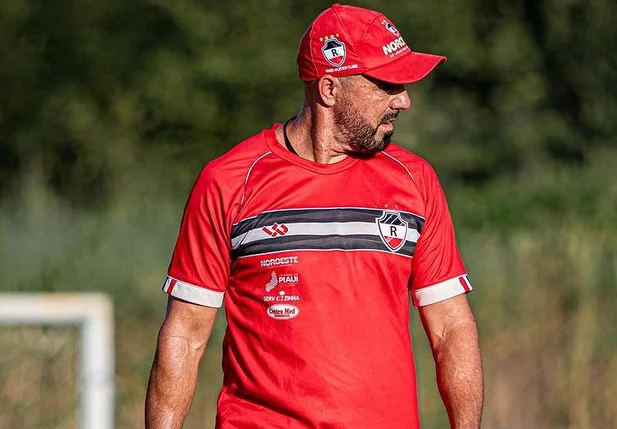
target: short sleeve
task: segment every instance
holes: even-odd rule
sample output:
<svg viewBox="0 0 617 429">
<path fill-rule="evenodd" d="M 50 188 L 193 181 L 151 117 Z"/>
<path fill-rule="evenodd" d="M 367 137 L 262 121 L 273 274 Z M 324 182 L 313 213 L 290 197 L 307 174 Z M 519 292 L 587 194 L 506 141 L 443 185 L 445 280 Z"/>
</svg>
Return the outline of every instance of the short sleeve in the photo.
<svg viewBox="0 0 617 429">
<path fill-rule="evenodd" d="M 472 290 L 469 280 L 456 243 L 454 229 L 444 192 L 433 169 L 427 164 L 424 170 L 424 195 L 426 220 L 416 247 L 412 262 L 412 275 L 410 283 L 413 303 L 417 306 L 423 306 L 435 303 Z"/>
<path fill-rule="evenodd" d="M 184 212 L 178 237 L 163 290 L 170 295 L 189 302 L 211 307 L 221 307 L 228 281 L 230 266 L 230 242 L 225 213 L 224 200 L 221 187 L 217 183 L 210 169 L 206 166 L 199 176 L 189 196 Z"/>
</svg>

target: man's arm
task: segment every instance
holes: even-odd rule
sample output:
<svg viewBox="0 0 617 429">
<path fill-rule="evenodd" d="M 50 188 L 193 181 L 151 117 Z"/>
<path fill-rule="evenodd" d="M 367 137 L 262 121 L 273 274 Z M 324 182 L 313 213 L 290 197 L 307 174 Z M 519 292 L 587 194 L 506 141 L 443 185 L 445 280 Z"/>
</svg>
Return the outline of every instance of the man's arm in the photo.
<svg viewBox="0 0 617 429">
<path fill-rule="evenodd" d="M 198 365 L 207 344 L 215 319 L 218 309 L 194 304 L 169 296 L 166 317 L 159 332 L 157 348 L 151 371 L 147 393 L 145 411 L 146 429 L 181 429 L 194 395 L 198 370 Z"/>
<path fill-rule="evenodd" d="M 482 415 L 483 403 L 483 375 L 477 328 L 474 318 L 465 295 L 461 294 L 452 298 L 430 305 L 419 307 L 420 316 L 430 344 L 435 362 L 438 387 L 449 417 L 451 429 L 479 429 Z"/>
</svg>

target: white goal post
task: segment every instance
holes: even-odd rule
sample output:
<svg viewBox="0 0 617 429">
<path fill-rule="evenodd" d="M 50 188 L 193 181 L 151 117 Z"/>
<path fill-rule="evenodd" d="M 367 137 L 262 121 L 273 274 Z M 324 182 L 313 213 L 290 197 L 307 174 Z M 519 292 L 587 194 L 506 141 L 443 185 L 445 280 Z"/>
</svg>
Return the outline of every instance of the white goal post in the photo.
<svg viewBox="0 0 617 429">
<path fill-rule="evenodd" d="M 0 293 L 0 325 L 78 325 L 80 329 L 80 366 L 79 370 L 80 418 L 80 428 L 85 429 L 113 429 L 114 421 L 114 352 L 113 329 L 113 309 L 111 301 L 106 295 L 95 293 L 59 294 Z"/>
</svg>

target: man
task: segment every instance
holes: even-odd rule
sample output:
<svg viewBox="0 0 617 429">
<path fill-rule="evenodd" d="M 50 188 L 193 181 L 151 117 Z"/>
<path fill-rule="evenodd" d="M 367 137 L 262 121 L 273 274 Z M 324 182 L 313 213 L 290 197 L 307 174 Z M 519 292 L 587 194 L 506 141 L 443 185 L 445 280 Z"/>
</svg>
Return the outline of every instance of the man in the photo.
<svg viewBox="0 0 617 429">
<path fill-rule="evenodd" d="M 476 326 L 464 294 L 472 290 L 457 248 L 446 200 L 435 173 L 426 161 L 390 142 L 396 116 L 411 105 L 404 85 L 420 80 L 446 58 L 412 52 L 390 20 L 376 11 L 336 4 L 318 16 L 301 40 L 298 58 L 299 76 L 305 84 L 305 101 L 297 117 L 251 137 L 205 167 L 196 182 L 188 200 L 164 290 L 170 295 L 166 319 L 161 328 L 146 401 L 147 429 L 180 428 L 192 401 L 200 359 L 206 346 L 218 309 L 224 302 L 228 323 L 223 348 L 224 381 L 217 405 L 217 429 L 264 428 L 419 429 L 414 365 L 409 334 L 409 295 L 418 309 L 435 358 L 438 385 L 453 429 L 479 428 L 483 401 L 483 382 Z"/>
</svg>

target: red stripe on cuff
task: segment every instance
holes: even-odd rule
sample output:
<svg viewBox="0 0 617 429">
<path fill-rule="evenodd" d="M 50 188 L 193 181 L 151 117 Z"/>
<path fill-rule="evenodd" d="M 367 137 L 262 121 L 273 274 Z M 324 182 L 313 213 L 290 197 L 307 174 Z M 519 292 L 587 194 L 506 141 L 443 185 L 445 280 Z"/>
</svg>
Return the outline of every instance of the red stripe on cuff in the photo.
<svg viewBox="0 0 617 429">
<path fill-rule="evenodd" d="M 177 280 L 175 279 L 170 279 L 169 288 L 168 286 L 167 293 L 170 294 L 171 294 L 174 288 L 177 283 Z"/>
<path fill-rule="evenodd" d="M 469 292 L 471 291 L 471 287 L 468 282 L 466 276 L 461 276 L 460 278 L 459 276 L 459 281 L 463 288 L 464 288 L 465 292 Z"/>
</svg>

